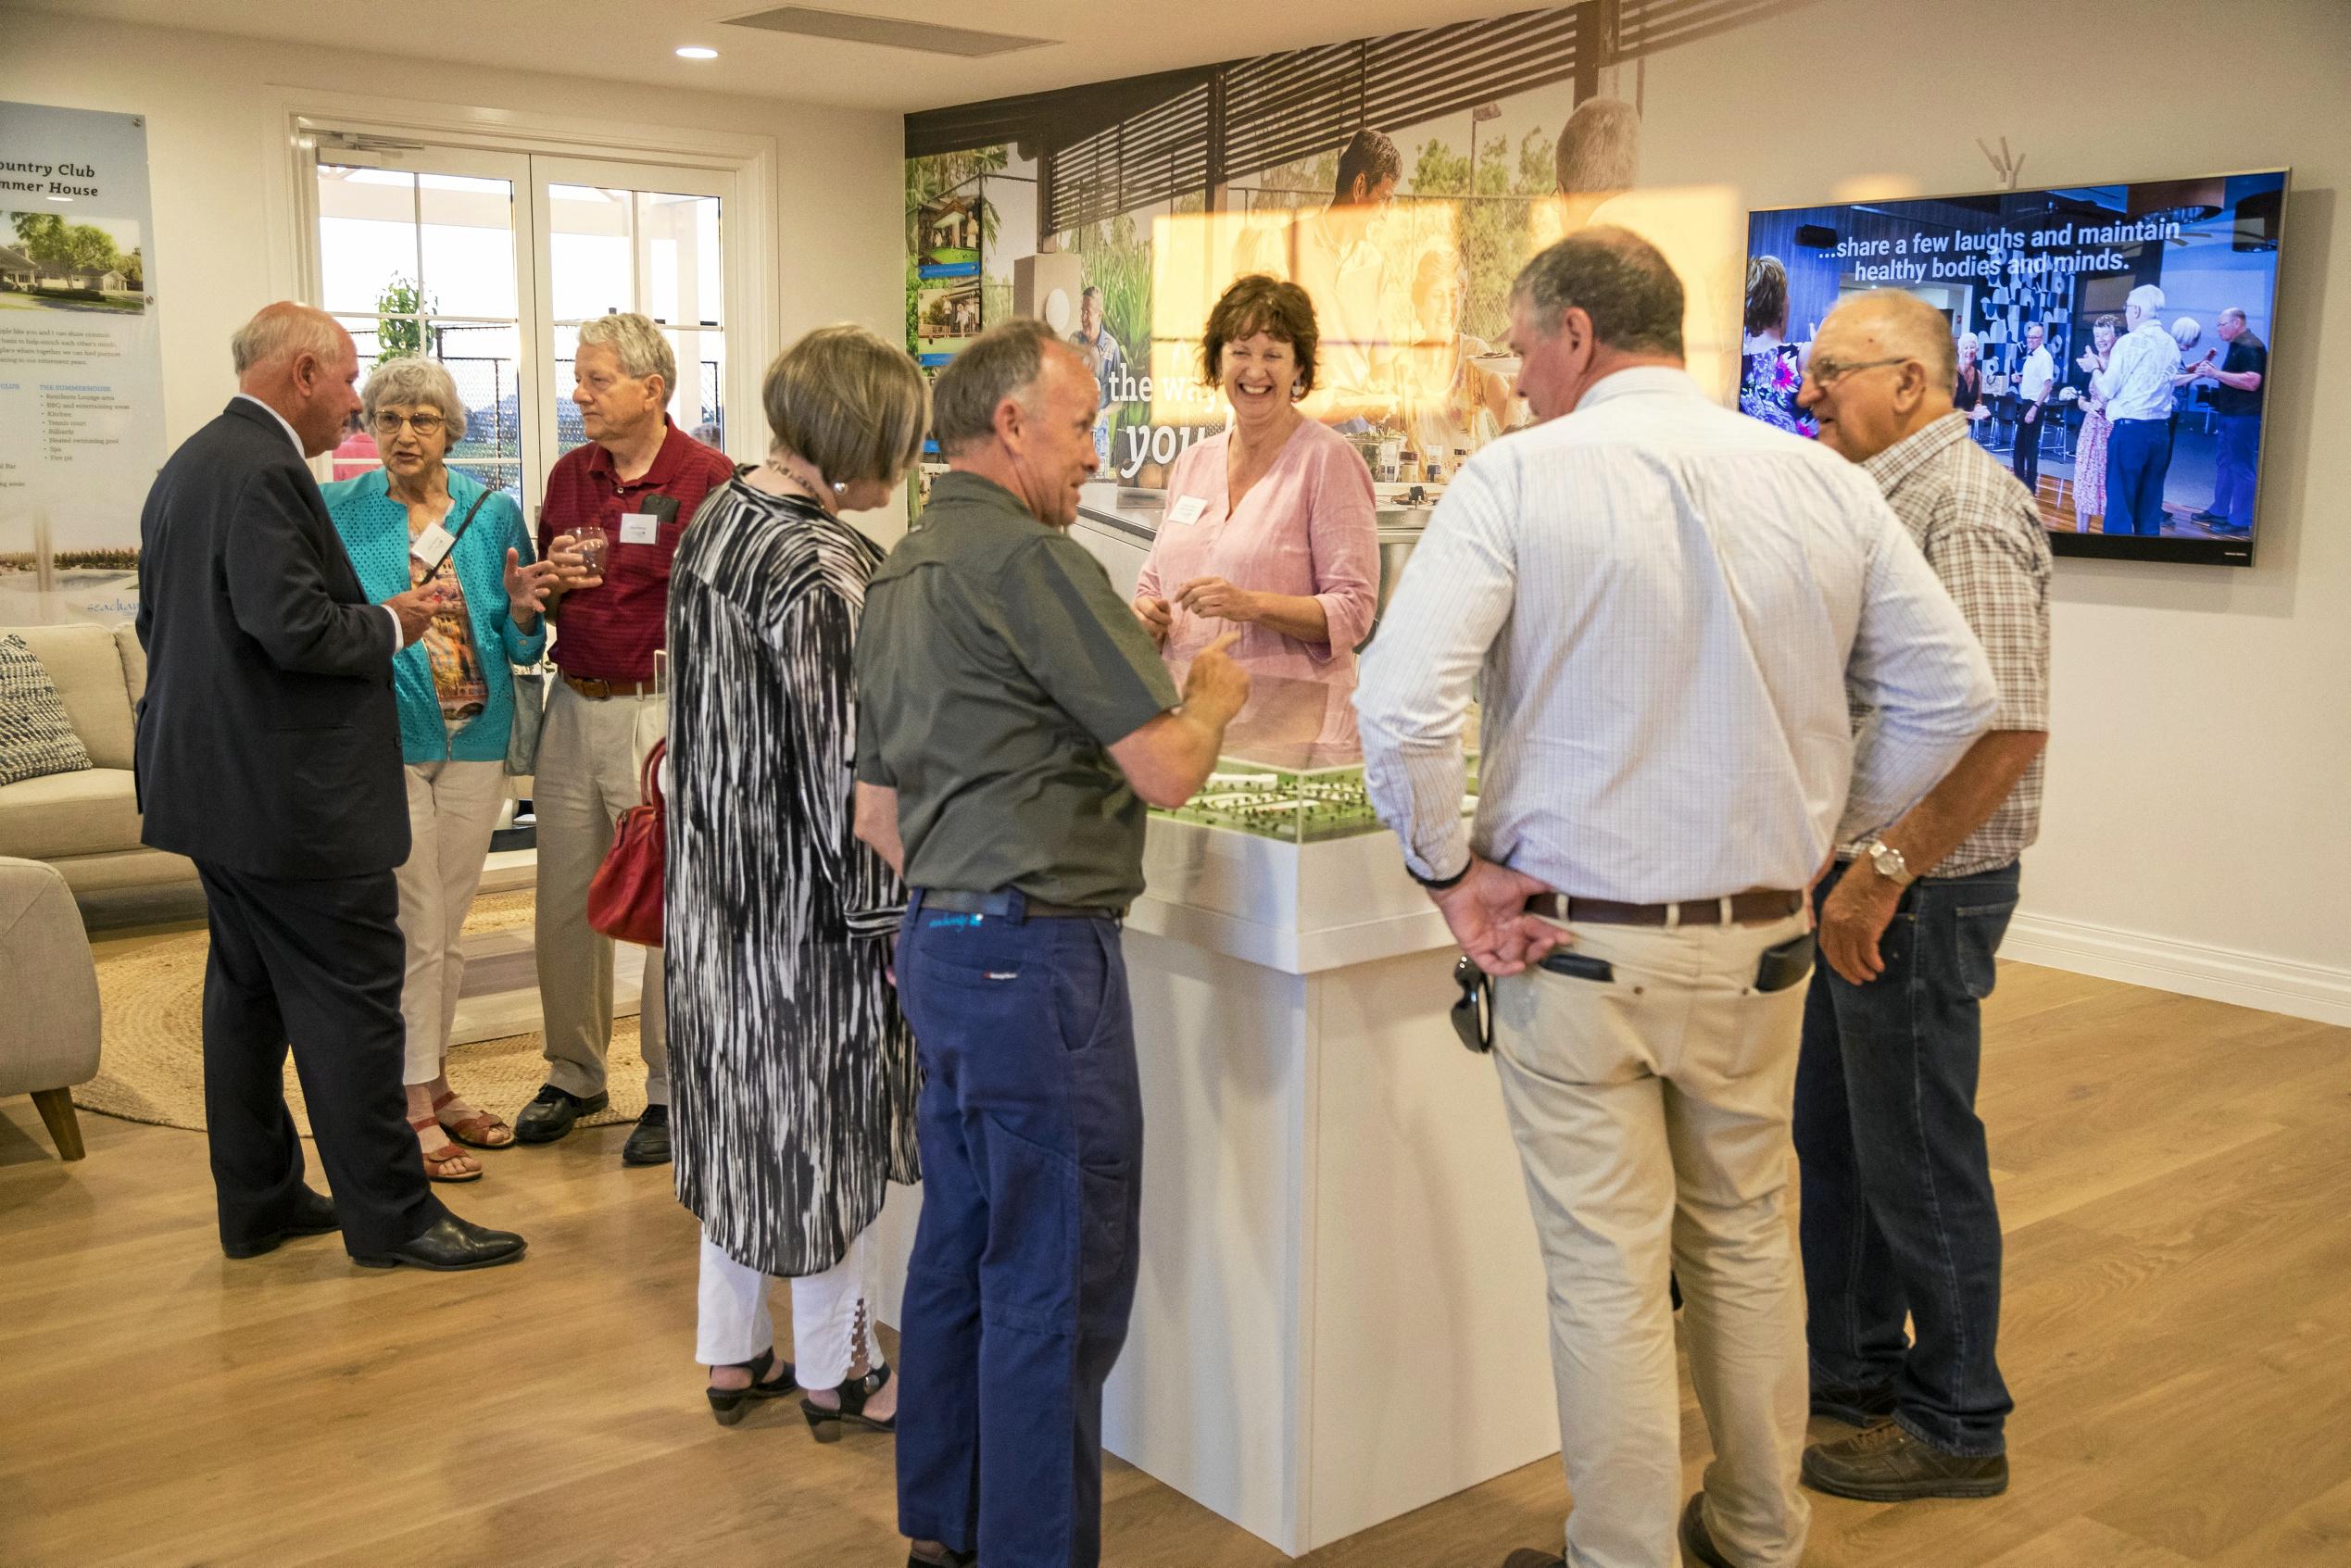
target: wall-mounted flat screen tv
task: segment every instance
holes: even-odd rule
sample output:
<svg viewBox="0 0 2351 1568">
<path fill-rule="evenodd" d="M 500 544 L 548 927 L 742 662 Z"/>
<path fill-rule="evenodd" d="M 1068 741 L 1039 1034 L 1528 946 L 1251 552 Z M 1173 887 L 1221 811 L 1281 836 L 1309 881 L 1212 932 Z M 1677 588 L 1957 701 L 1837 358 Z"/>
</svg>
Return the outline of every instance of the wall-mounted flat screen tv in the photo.
<svg viewBox="0 0 2351 1568">
<path fill-rule="evenodd" d="M 2032 490 L 2056 554 L 2249 566 L 2261 525 L 2263 432 L 2288 172 L 2279 169 L 2176 180 L 1827 205 L 1752 212 L 1740 399 L 1742 411 L 1804 434 L 1817 434 L 1804 382 L 1815 332 L 1840 299 L 1880 287 L 1901 287 L 1933 304 L 1950 321 L 1957 364 L 1954 401 L 1968 420 L 1968 433 Z"/>
</svg>

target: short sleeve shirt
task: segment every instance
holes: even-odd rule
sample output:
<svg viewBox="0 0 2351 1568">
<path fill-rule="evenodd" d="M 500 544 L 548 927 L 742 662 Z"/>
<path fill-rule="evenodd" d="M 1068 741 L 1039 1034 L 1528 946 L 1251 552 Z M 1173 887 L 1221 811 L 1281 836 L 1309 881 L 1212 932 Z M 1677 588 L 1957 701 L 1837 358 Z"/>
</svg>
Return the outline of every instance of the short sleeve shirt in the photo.
<svg viewBox="0 0 2351 1568">
<path fill-rule="evenodd" d="M 908 884 L 915 888 L 984 893 L 1014 887 L 1034 899 L 1088 908 L 1124 908 L 1141 893 L 1146 810 L 1107 749 L 1178 703 L 1178 695 L 1152 643 L 1096 560 L 1064 532 L 1037 521 L 1008 491 L 979 476 L 953 471 L 937 480 L 918 526 L 897 547 L 870 583 L 855 658 L 860 700 L 857 777 L 897 791 Z"/>
<path fill-rule="evenodd" d="M 647 472 L 633 481 L 622 483 L 609 450 L 592 443 L 562 456 L 550 471 L 537 534 L 538 555 L 545 559 L 553 538 L 592 522 L 604 527 L 609 542 L 604 581 L 598 587 L 564 596 L 558 611 L 552 659 L 565 673 L 584 679 L 630 684 L 652 680 L 656 652 L 664 646 L 671 567 L 679 538 L 712 489 L 725 485 L 735 471 L 725 456 L 684 433 L 665 416 L 666 437 Z M 630 539 L 627 521 L 632 516 L 652 518 L 650 542 Z"/>
<path fill-rule="evenodd" d="M 2266 378 L 2269 352 L 2266 344 L 2250 331 L 2242 332 L 2230 344 L 2220 369 L 2231 373 L 2260 372 Z M 2210 405 L 2218 414 L 2230 416 L 2259 415 L 2263 408 L 2263 387 L 2247 390 L 2219 384 L 2209 395 Z"/>
</svg>

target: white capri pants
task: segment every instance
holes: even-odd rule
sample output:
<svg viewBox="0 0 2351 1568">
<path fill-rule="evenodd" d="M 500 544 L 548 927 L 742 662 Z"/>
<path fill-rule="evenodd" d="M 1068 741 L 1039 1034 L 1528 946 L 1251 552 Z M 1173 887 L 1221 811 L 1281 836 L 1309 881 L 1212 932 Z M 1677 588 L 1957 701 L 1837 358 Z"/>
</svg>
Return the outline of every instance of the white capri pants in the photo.
<svg viewBox="0 0 2351 1568">
<path fill-rule="evenodd" d="M 840 1263 L 818 1274 L 790 1278 L 794 1357 L 798 1385 L 810 1390 L 834 1388 L 848 1381 L 851 1368 L 862 1350 L 871 1368 L 883 1364 L 873 1333 L 872 1306 L 879 1289 L 878 1261 L 870 1228 L 853 1239 Z M 748 1362 L 774 1346 L 774 1328 L 767 1299 L 773 1279 L 736 1261 L 710 1241 L 706 1231 L 701 1243 L 698 1298 L 698 1362 L 714 1366 Z"/>
</svg>

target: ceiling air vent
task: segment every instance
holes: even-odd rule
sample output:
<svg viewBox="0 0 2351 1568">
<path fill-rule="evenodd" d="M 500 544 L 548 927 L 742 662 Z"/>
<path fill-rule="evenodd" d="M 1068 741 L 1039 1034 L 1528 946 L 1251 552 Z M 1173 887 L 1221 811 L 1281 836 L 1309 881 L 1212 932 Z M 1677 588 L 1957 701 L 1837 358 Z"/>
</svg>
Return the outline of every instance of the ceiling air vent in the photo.
<svg viewBox="0 0 2351 1568">
<path fill-rule="evenodd" d="M 731 19 L 727 25 L 969 58 L 990 56 L 1050 44 L 1053 40 L 998 33 L 885 17 L 849 13 L 802 6 L 785 6 Z"/>
</svg>

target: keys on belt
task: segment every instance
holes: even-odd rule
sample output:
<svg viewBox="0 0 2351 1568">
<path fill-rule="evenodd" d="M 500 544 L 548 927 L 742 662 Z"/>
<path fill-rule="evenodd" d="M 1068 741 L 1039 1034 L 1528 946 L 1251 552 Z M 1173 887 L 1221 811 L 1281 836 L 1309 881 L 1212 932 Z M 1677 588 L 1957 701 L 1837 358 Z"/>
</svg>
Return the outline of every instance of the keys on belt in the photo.
<svg viewBox="0 0 2351 1568">
<path fill-rule="evenodd" d="M 1804 907 L 1804 895 L 1799 891 L 1758 889 L 1716 898 L 1661 904 L 1638 904 L 1551 894 L 1530 897 L 1526 907 L 1529 912 L 1570 925 L 1589 923 L 1669 927 L 1764 923 L 1791 917 Z"/>
</svg>

